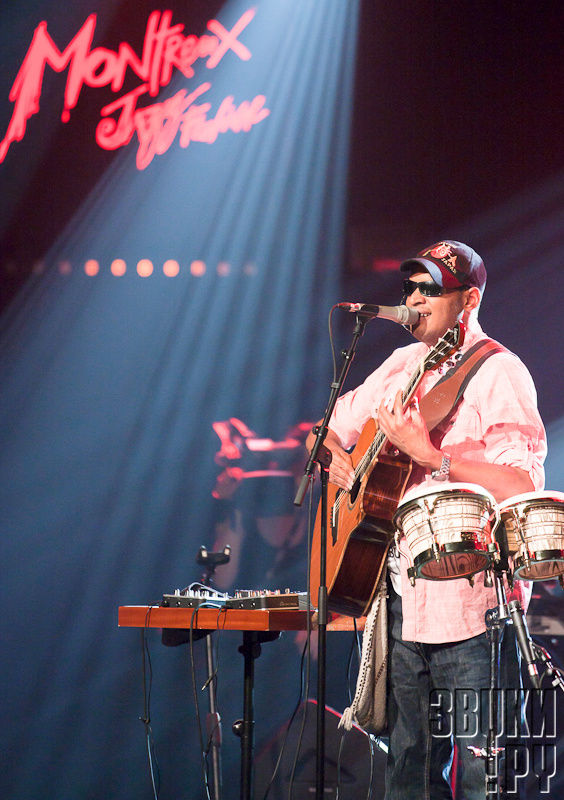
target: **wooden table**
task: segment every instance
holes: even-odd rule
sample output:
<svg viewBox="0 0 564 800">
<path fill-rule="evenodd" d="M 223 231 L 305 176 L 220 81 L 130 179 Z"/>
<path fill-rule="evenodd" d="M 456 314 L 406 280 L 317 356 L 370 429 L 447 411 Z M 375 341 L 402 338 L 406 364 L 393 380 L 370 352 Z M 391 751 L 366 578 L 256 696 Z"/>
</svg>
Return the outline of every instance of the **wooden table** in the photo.
<svg viewBox="0 0 564 800">
<path fill-rule="evenodd" d="M 244 710 L 242 724 L 239 733 L 241 740 L 241 769 L 240 800 L 251 800 L 253 788 L 254 708 L 254 661 L 260 656 L 261 644 L 277 638 L 282 630 L 307 630 L 308 611 L 302 610 L 274 609 L 221 609 L 201 608 L 197 610 L 190 608 L 171 608 L 156 606 L 123 606 L 118 608 L 118 623 L 120 627 L 153 628 L 202 631 L 230 630 L 243 632 L 243 642 L 239 649 L 244 659 Z"/>
<path fill-rule="evenodd" d="M 307 630 L 307 612 L 300 610 L 278 609 L 225 609 L 220 612 L 216 609 L 200 608 L 194 616 L 194 609 L 188 608 L 169 608 L 157 606 L 137 605 L 118 607 L 118 626 L 123 627 L 143 627 L 177 629 L 189 629 L 193 615 L 192 628 L 199 630 L 247 630 L 262 631 Z M 353 618 L 329 612 L 328 631 L 354 631 Z M 356 619 L 356 626 L 359 631 L 364 629 L 365 617 Z"/>
<path fill-rule="evenodd" d="M 142 627 L 180 629 L 190 629 L 191 625 L 196 630 L 280 631 L 287 630 L 305 630 L 307 626 L 307 612 L 303 610 L 273 609 L 222 609 L 200 608 L 196 612 L 191 608 L 169 608 L 157 606 L 121 606 L 118 610 L 118 623 L 120 627 Z"/>
</svg>

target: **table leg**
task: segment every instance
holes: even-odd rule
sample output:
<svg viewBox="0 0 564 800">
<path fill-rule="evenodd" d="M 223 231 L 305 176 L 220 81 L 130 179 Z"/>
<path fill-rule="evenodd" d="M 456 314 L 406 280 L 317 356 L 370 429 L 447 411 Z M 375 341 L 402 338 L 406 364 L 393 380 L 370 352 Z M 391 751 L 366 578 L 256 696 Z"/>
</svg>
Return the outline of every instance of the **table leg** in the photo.
<svg viewBox="0 0 564 800">
<path fill-rule="evenodd" d="M 236 722 L 233 727 L 234 732 L 241 738 L 241 767 L 240 796 L 241 800 L 252 800 L 253 790 L 253 760 L 254 738 L 254 661 L 261 655 L 261 643 L 274 640 L 280 636 L 280 632 L 243 631 L 243 644 L 238 648 L 244 658 L 244 692 L 243 719 Z"/>
</svg>

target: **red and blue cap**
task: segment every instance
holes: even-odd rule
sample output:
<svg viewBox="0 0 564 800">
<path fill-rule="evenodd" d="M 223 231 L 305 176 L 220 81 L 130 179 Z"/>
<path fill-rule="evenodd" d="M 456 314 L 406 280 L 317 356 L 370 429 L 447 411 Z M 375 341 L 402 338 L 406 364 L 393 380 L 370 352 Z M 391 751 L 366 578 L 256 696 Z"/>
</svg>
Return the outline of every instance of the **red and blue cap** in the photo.
<svg viewBox="0 0 564 800">
<path fill-rule="evenodd" d="M 400 266 L 400 270 L 404 271 L 420 269 L 422 267 L 428 272 L 436 283 L 446 289 L 458 287 L 464 285 L 477 287 L 483 293 L 487 278 L 487 274 L 482 258 L 469 246 L 460 242 L 451 240 L 443 240 L 420 251 L 417 256 L 404 261 Z"/>
</svg>

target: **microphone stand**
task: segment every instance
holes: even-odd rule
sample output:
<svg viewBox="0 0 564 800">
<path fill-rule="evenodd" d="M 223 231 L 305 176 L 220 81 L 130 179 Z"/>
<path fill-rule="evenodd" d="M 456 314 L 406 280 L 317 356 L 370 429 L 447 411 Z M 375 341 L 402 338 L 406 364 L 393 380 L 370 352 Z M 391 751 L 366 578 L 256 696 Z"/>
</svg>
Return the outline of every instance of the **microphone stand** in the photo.
<svg viewBox="0 0 564 800">
<path fill-rule="evenodd" d="M 326 576 L 327 522 L 328 511 L 327 502 L 327 489 L 329 468 L 331 461 L 331 453 L 324 444 L 328 431 L 328 425 L 356 351 L 358 341 L 363 334 L 367 322 L 370 316 L 364 316 L 360 310 L 356 315 L 356 320 L 351 344 L 348 351 L 342 351 L 343 361 L 338 380 L 331 383 L 330 397 L 322 424 L 314 429 L 316 437 L 294 501 L 295 506 L 301 506 L 306 493 L 314 477 L 315 464 L 319 462 L 321 479 L 320 526 L 320 578 L 318 594 L 318 653 L 316 767 L 316 800 L 323 800 L 325 777 L 324 767 L 325 755 L 325 710 L 326 664 L 327 596 Z"/>
<path fill-rule="evenodd" d="M 211 751 L 212 773 L 213 782 L 212 795 L 212 800 L 221 800 L 222 790 L 222 774 L 220 752 L 222 741 L 222 733 L 221 718 L 217 708 L 212 633 L 208 632 L 206 639 L 206 656 L 208 676 L 207 680 L 209 709 L 206 720 L 206 730 Z M 207 586 L 213 587 L 213 577 L 217 566 L 228 563 L 230 559 L 230 546 L 226 545 L 222 552 L 209 552 L 204 546 L 200 547 L 196 560 L 198 564 L 205 567 L 205 572 L 200 582 Z"/>
</svg>

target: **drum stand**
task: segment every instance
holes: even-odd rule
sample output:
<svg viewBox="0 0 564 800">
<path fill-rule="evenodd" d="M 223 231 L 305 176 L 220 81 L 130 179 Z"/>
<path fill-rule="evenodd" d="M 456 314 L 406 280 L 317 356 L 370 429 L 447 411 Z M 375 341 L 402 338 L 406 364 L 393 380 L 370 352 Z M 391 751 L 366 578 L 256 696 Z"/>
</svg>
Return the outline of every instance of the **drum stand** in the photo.
<svg viewBox="0 0 564 800">
<path fill-rule="evenodd" d="M 546 674 L 548 677 L 552 677 L 552 686 L 560 688 L 560 690 L 564 692 L 564 675 L 561 669 L 554 665 L 550 653 L 544 648 L 533 641 L 532 646 L 533 651 L 538 660 L 542 661 L 546 666 Z"/>
<path fill-rule="evenodd" d="M 496 735 L 498 728 L 498 703 L 500 676 L 500 658 L 502 635 L 504 627 L 511 617 L 517 637 L 520 652 L 527 665 L 531 681 L 536 689 L 540 689 L 540 682 L 533 652 L 534 645 L 531 641 L 521 603 L 515 599 L 508 604 L 503 578 L 504 571 L 509 573 L 508 563 L 503 559 L 499 562 L 494 561 L 489 571 L 489 578 L 493 578 L 498 606 L 487 610 L 485 617 L 487 634 L 490 645 L 490 682 L 488 700 L 488 728 L 486 749 L 470 748 L 475 756 L 485 759 L 486 773 L 486 799 L 499 798 L 499 784 L 498 780 L 499 756 L 504 749 L 496 746 Z"/>
</svg>

